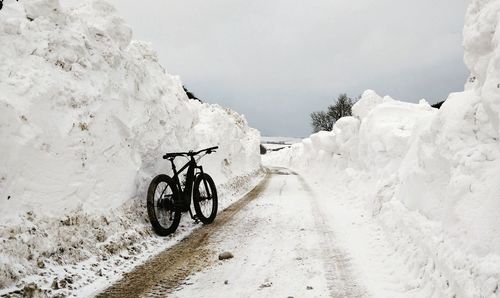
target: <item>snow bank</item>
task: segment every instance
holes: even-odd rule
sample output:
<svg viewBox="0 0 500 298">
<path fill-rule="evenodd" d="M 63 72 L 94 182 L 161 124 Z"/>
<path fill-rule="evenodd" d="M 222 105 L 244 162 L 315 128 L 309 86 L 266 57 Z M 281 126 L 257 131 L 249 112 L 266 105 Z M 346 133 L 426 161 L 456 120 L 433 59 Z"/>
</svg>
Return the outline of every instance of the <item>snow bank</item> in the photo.
<svg viewBox="0 0 500 298">
<path fill-rule="evenodd" d="M 331 132 L 321 132 L 288 149 L 274 154 L 272 161 L 325 177 L 348 174 L 350 182 L 364 199 L 366 206 L 385 227 L 388 234 L 408 255 L 409 266 L 415 266 L 416 276 L 422 276 L 421 287 L 426 281 L 437 280 L 443 287 L 433 291 L 433 296 L 454 295 L 469 297 L 489 297 L 499 294 L 500 268 L 500 161 L 500 28 L 500 1 L 475 0 L 471 3 L 467 12 L 464 34 L 465 60 L 471 72 L 465 91 L 451 94 L 440 110 L 433 109 L 424 101 L 414 104 L 397 101 L 388 97 L 382 98 L 372 91 L 366 91 L 353 108 L 354 116 L 339 120 Z"/>
<path fill-rule="evenodd" d="M 221 150 L 203 159 L 206 169 L 219 184 L 230 183 L 238 177 L 260 169 L 259 132 L 248 127 L 245 118 L 228 109 L 189 100 L 183 90 L 179 78 L 168 74 L 158 62 L 156 54 L 147 43 L 132 40 L 132 31 L 116 14 L 115 8 L 103 1 L 91 1 L 74 10 L 64 11 L 57 0 L 25 0 L 20 2 L 6 1 L 0 13 L 0 138 L 0 238 L 3 242 L 0 254 L 0 288 L 31 272 L 40 258 L 65 263 L 87 258 L 90 254 L 84 249 L 95 250 L 96 243 L 107 239 L 107 235 L 127 231 L 134 221 L 144 222 L 145 189 L 153 175 L 170 171 L 168 163 L 160 158 L 165 152 L 184 151 L 218 145 Z M 102 227 L 119 220 L 115 227 Z"/>
</svg>

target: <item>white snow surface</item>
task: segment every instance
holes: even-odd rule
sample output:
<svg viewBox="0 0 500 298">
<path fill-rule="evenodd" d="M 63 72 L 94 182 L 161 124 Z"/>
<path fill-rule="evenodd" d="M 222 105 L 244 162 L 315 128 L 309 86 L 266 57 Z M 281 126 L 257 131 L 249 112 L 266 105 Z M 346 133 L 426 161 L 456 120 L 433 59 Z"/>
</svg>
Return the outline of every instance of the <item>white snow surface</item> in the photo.
<svg viewBox="0 0 500 298">
<path fill-rule="evenodd" d="M 262 136 L 261 139 L 261 146 L 262 146 L 267 149 L 265 150 L 275 151 L 280 150 L 289 146 L 295 143 L 301 142 L 302 138 L 286 137 L 278 137 Z"/>
<path fill-rule="evenodd" d="M 399 255 L 403 255 L 409 272 L 413 272 L 416 282 L 408 286 L 409 294 L 421 296 L 496 297 L 500 295 L 500 172 L 500 0 L 473 0 L 467 10 L 464 33 L 465 60 L 471 73 L 464 91 L 450 94 L 440 110 L 431 108 L 425 100 L 415 104 L 398 101 L 388 97 L 383 98 L 369 89 L 353 107 L 353 116 L 343 118 L 336 122 L 332 131 L 317 133 L 290 148 L 266 156 L 267 162 L 290 167 L 308 175 L 317 182 L 330 183 L 331 189 L 349 189 L 349 200 L 357 202 L 372 215 L 372 223 L 382 229 Z"/>
<path fill-rule="evenodd" d="M 160 173 L 172 174 L 168 162 L 160 158 L 167 152 L 195 150 L 218 145 L 220 150 L 202 159 L 202 165 L 220 186 L 230 189 L 232 185 L 245 186 L 245 177 L 260 170 L 259 132 L 249 127 L 244 117 L 228 109 L 187 99 L 179 78 L 168 74 L 160 64 L 150 45 L 144 42 L 132 40 L 132 31 L 117 14 L 111 5 L 103 1 L 89 1 L 74 9 L 63 9 L 57 0 L 26 0 L 22 1 L 6 1 L 0 13 L 0 202 L 0 289 L 27 275 L 38 271 L 41 263 L 67 264 L 96 256 L 95 249 L 113 253 L 125 244 L 123 233 L 136 234 L 133 238 L 140 239 L 144 233 L 149 234 L 144 205 L 146 188 L 152 177 Z M 112 251 L 100 247 L 107 245 L 112 234 L 115 238 Z"/>
</svg>

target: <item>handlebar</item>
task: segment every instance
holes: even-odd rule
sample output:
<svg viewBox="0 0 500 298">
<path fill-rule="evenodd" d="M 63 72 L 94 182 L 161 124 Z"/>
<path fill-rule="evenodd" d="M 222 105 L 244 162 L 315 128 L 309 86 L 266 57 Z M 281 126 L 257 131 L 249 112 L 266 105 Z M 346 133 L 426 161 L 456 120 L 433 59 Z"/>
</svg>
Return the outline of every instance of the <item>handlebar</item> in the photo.
<svg viewBox="0 0 500 298">
<path fill-rule="evenodd" d="M 213 146 L 215 147 L 211 147 L 194 152 L 193 151 L 185 152 L 167 153 L 163 156 L 163 159 L 176 158 L 174 157 L 181 156 L 194 156 L 206 151 L 207 153 L 205 154 L 210 154 L 220 147 L 217 146 Z"/>
</svg>

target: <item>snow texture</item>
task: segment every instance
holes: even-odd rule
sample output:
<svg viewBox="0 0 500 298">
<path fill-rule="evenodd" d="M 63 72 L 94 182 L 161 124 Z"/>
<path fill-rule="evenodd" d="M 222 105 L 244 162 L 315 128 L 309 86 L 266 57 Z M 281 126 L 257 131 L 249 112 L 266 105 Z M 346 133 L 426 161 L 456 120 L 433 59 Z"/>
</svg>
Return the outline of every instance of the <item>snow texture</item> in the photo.
<svg viewBox="0 0 500 298">
<path fill-rule="evenodd" d="M 111 5 L 103 1 L 90 1 L 75 9 L 64 10 L 57 0 L 5 1 L 0 16 L 0 163 L 0 288 L 10 286 L 15 281 L 44 267 L 40 262 L 67 264 L 87 259 L 101 251 L 112 254 L 148 233 L 145 210 L 145 191 L 152 177 L 160 173 L 172 174 L 168 163 L 160 158 L 166 152 L 194 150 L 219 145 L 218 152 L 203 158 L 202 163 L 218 184 L 230 186 L 260 168 L 259 132 L 249 127 L 244 117 L 228 109 L 187 99 L 179 78 L 168 74 L 158 62 L 156 54 L 147 43 L 133 40 L 131 30 L 116 13 Z"/>
<path fill-rule="evenodd" d="M 266 157 L 276 164 L 280 164 L 309 173 L 316 178 L 345 176 L 340 181 L 343 185 L 332 185 L 338 189 L 348 184 L 351 191 L 355 190 L 357 198 L 362 198 L 363 204 L 371 213 L 375 221 L 382 225 L 386 234 L 400 254 L 406 255 L 407 265 L 419 279 L 407 291 L 425 296 L 492 297 L 499 295 L 500 265 L 500 165 L 500 0 L 473 0 L 467 11 L 464 33 L 465 61 L 471 73 L 464 91 L 450 94 L 440 110 L 433 109 L 423 100 L 418 104 L 407 103 L 380 96 L 369 89 L 353 107 L 353 116 L 340 119 L 331 131 L 314 134 L 300 143 Z"/>
</svg>

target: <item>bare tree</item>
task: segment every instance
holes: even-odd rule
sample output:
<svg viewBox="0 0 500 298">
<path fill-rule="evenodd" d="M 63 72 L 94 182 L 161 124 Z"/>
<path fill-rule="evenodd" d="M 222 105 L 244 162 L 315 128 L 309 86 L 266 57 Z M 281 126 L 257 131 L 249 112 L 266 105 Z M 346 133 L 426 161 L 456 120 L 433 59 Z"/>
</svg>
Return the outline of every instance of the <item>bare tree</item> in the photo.
<svg viewBox="0 0 500 298">
<path fill-rule="evenodd" d="M 327 111 L 314 112 L 310 114 L 314 133 L 322 130 L 327 131 L 331 131 L 335 122 L 339 119 L 343 117 L 352 115 L 352 107 L 355 101 L 344 93 L 339 95 L 337 102 L 333 105 L 328 106 Z"/>
<path fill-rule="evenodd" d="M 323 130 L 327 131 L 331 131 L 333 126 L 333 120 L 327 112 L 321 111 L 318 112 L 312 112 L 310 116 L 311 116 L 312 124 L 314 132 L 317 132 Z"/>
</svg>

